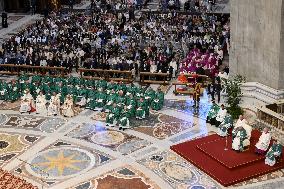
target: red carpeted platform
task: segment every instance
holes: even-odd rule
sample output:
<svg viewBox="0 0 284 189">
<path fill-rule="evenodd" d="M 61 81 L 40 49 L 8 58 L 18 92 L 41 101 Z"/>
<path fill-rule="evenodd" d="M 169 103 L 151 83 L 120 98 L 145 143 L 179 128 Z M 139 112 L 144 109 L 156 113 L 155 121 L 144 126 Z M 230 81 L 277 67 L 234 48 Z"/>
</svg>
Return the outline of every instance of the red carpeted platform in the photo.
<svg viewBox="0 0 284 189">
<path fill-rule="evenodd" d="M 237 167 L 246 165 L 257 161 L 264 161 L 265 157 L 266 156 L 259 156 L 254 153 L 255 149 L 255 145 L 257 142 L 261 133 L 256 131 L 252 131 L 251 141 L 251 146 L 245 151 L 241 153 L 236 152 L 236 151 L 231 149 L 232 147 L 232 138 L 231 136 L 227 138 L 227 149 L 229 150 L 225 151 L 224 149 L 226 145 L 226 139 L 224 138 L 219 137 L 215 140 L 213 140 L 197 145 L 198 150 L 199 149 L 220 163 L 229 168 L 235 168 Z"/>
<path fill-rule="evenodd" d="M 251 149 L 245 152 L 239 153 L 229 150 L 222 153 L 220 152 L 224 151 L 225 138 L 222 138 L 217 135 L 212 135 L 206 137 L 182 143 L 177 145 L 171 146 L 171 149 L 203 171 L 224 186 L 229 186 L 234 184 L 240 182 L 271 172 L 284 168 L 284 162 L 283 157 L 281 162 L 272 167 L 264 164 L 264 157 L 258 157 L 262 159 L 258 159 L 256 155 L 254 155 L 254 146 L 251 146 Z M 260 134 L 258 131 L 253 131 L 251 141 L 254 145 L 257 141 Z M 213 141 L 215 141 L 216 147 L 213 143 L 209 144 Z M 232 142 L 228 140 L 228 144 Z"/>
</svg>

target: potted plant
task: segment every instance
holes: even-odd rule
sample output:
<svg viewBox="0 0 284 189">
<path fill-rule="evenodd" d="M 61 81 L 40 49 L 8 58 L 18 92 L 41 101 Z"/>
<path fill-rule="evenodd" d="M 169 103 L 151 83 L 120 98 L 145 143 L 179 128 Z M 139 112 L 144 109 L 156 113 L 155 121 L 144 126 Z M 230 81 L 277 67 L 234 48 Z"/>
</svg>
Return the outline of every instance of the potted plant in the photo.
<svg viewBox="0 0 284 189">
<path fill-rule="evenodd" d="M 242 109 L 239 105 L 241 100 L 242 95 L 243 95 L 241 91 L 241 86 L 245 81 L 245 77 L 244 77 L 240 75 L 236 75 L 231 78 L 225 81 L 224 82 L 224 88 L 226 92 L 227 96 L 226 102 L 228 106 L 227 111 L 232 115 L 233 119 L 238 119 L 239 115 L 243 114 L 243 110 Z"/>
</svg>

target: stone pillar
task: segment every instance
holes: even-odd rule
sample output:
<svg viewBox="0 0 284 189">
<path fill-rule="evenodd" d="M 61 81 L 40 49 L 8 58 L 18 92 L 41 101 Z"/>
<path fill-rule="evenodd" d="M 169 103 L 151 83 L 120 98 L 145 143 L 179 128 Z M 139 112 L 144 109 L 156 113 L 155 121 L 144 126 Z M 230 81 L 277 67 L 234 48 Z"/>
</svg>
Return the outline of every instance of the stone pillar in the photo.
<svg viewBox="0 0 284 189">
<path fill-rule="evenodd" d="M 230 72 L 233 74 L 240 74 L 246 77 L 248 82 L 257 82 L 280 91 L 284 89 L 284 22 L 281 20 L 284 19 L 283 2 L 282 0 L 231 0 L 231 15 L 231 37 L 230 60 Z"/>
<path fill-rule="evenodd" d="M 4 1 L 1 0 L 0 3 L 0 14 L 4 9 Z"/>
</svg>

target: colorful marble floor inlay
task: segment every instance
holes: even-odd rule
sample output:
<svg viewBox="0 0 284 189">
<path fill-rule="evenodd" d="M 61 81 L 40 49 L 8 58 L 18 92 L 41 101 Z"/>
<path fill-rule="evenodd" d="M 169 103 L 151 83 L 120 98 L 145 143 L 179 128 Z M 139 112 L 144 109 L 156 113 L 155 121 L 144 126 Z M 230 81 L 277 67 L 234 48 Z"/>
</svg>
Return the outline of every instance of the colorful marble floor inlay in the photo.
<svg viewBox="0 0 284 189">
<path fill-rule="evenodd" d="M 59 118 L 54 118 L 26 115 L 3 114 L 2 114 L 0 114 L 0 125 L 1 127 L 12 128 L 17 128 L 31 130 L 40 131 L 48 133 L 51 133 L 58 129 L 61 126 L 66 123 L 66 120 Z"/>
<path fill-rule="evenodd" d="M 98 177 L 92 179 L 86 182 L 84 182 L 72 188 L 73 189 L 126 189 L 159 189 L 158 185 L 157 185 L 143 174 L 139 171 L 129 166 L 125 166 L 125 167 L 120 168 L 102 175 Z"/>
<path fill-rule="evenodd" d="M 142 164 L 153 171 L 154 173 L 158 175 L 169 183 L 173 189 L 180 188 L 207 188 L 209 189 L 218 188 L 217 184 L 210 178 L 199 170 L 189 163 L 185 162 L 182 158 L 170 151 L 164 151 L 162 152 L 156 153 L 141 160 L 137 162 Z"/>
<path fill-rule="evenodd" d="M 171 109 L 182 112 L 199 117 L 199 118 L 206 119 L 206 118 L 211 106 L 210 105 L 208 102 L 200 101 L 199 108 L 197 109 L 194 108 L 194 102 L 191 100 L 165 100 L 164 105 L 166 108 Z"/>
<path fill-rule="evenodd" d="M 146 146 L 150 144 L 148 141 L 144 140 L 132 135 L 129 135 L 125 133 L 108 128 L 102 127 L 102 123 L 98 122 L 95 123 L 97 124 L 82 124 L 66 135 L 78 139 L 82 139 L 95 144 L 109 148 L 115 151 L 118 151 L 124 155 L 125 155 L 129 154 Z"/>
<path fill-rule="evenodd" d="M 181 119 L 171 116 L 160 113 L 156 111 L 150 111 L 150 115 L 145 119 L 142 120 L 130 119 L 130 125 L 134 130 L 151 136 L 160 139 L 164 139 L 171 136 L 190 128 L 194 126 L 194 124 L 190 121 L 185 121 Z M 106 113 L 102 112 L 97 112 L 99 113 L 94 114 L 92 118 L 93 120 L 106 122 L 105 121 L 106 117 Z"/>
<path fill-rule="evenodd" d="M 159 113 L 151 112 L 149 118 L 141 121 L 133 120 L 133 122 L 134 130 L 151 136 L 160 139 L 164 139 L 181 132 L 194 126 L 193 122 L 189 121 L 185 121 L 181 119 L 171 116 Z"/>
<path fill-rule="evenodd" d="M 122 132 L 116 127 L 109 127 L 105 126 L 106 113 L 92 110 L 78 110 L 78 115 L 71 118 L 44 116 L 33 114 L 22 114 L 18 112 L 19 102 L 10 103 L 0 102 L 0 167 L 5 170 L 28 181 L 39 188 L 80 189 L 216 189 L 222 187 L 207 175 L 168 149 L 172 145 L 184 141 L 194 139 L 213 134 L 216 128 L 206 124 L 205 118 L 210 105 L 206 96 L 201 99 L 200 109 L 194 110 L 192 100 L 184 100 L 172 98 L 165 100 L 165 107 L 160 111 L 150 111 L 149 117 L 144 120 L 130 119 L 132 128 Z M 258 186 L 280 181 L 284 183 L 284 170 L 281 170 L 234 185 L 232 188 L 248 186 L 252 188 Z M 253 110 L 245 109 L 245 117 L 251 125 L 255 123 L 256 114 Z M 163 91 L 171 91 L 172 88 L 164 87 Z M 284 137 L 280 132 L 276 138 Z M 166 98 L 172 95 L 168 93 Z"/>
<path fill-rule="evenodd" d="M 25 151 L 30 147 L 36 143 L 39 139 L 41 137 L 35 136 L 27 135 L 15 133 L 0 133 L 0 165 L 2 165 L 6 164 L 14 158 L 19 155 Z"/>
<path fill-rule="evenodd" d="M 37 153 L 35 157 L 29 159 L 26 163 L 21 165 L 20 168 L 15 169 L 15 172 L 24 176 L 28 178 L 34 178 L 38 182 L 47 186 L 51 186 L 55 183 L 61 182 L 65 180 L 85 173 L 92 169 L 101 165 L 107 162 L 113 158 L 101 152 L 95 150 L 87 149 L 63 141 L 59 141 L 54 144 L 38 153 Z"/>
<path fill-rule="evenodd" d="M 237 187 L 244 186 L 256 183 L 259 183 L 265 181 L 269 181 L 275 179 L 284 178 L 284 170 L 282 170 L 284 169 L 280 170 L 267 174 L 264 175 L 253 179 L 251 179 L 247 181 L 239 183 L 234 185 L 234 187 Z"/>
</svg>

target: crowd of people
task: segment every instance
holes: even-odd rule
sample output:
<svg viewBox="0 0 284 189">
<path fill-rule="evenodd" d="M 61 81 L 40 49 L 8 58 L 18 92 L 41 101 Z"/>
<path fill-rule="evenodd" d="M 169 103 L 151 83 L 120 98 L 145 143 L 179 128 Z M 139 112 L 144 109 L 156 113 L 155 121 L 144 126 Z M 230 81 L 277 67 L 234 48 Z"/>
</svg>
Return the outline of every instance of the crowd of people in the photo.
<svg viewBox="0 0 284 189">
<path fill-rule="evenodd" d="M 175 78 L 181 64 L 184 71 L 184 67 L 189 67 L 191 61 L 197 62 L 201 59 L 208 59 L 213 56 L 213 60 L 209 65 L 218 69 L 223 57 L 223 49 L 225 49 L 229 39 L 228 17 L 220 15 L 184 15 L 175 13 L 163 14 L 154 14 L 148 13 L 144 14 L 139 18 L 126 18 L 124 13 L 98 11 L 91 13 L 59 12 L 53 13 L 48 17 L 26 28 L 10 39 L 2 45 L 2 51 L 0 54 L 0 63 L 10 64 L 65 67 L 71 72 L 73 68 L 77 68 L 81 67 L 95 69 L 131 70 L 136 77 L 140 71 L 147 72 L 157 72 L 168 73 Z M 182 59 L 184 54 L 188 54 L 187 59 Z M 194 50 L 195 56 L 189 57 Z M 183 64 L 187 61 L 187 65 Z"/>
<path fill-rule="evenodd" d="M 160 10 L 164 11 L 167 10 L 182 10 L 190 12 L 209 12 L 213 11 L 213 7 L 217 4 L 218 4 L 218 1 L 214 0 L 188 0 L 184 1 L 178 0 L 160 0 Z"/>
<path fill-rule="evenodd" d="M 97 81 L 89 79 L 84 79 L 76 77 L 60 78 L 55 78 L 47 76 L 41 76 L 37 75 L 32 77 L 31 80 L 28 76 L 22 75 L 16 82 L 15 80 L 8 83 L 4 81 L 0 81 L 0 99 L 6 101 L 16 101 L 21 99 L 20 113 L 29 113 L 34 112 L 45 115 L 54 116 L 61 114 L 66 117 L 73 117 L 76 113 L 74 107 L 77 106 L 93 110 L 107 112 L 107 124 L 111 126 L 117 125 L 122 129 L 130 128 L 130 118 L 145 119 L 149 114 L 149 110 L 152 109 L 157 111 L 163 108 L 164 98 L 164 94 L 159 88 L 156 92 L 150 87 L 146 88 L 137 86 L 133 84 L 116 83 L 112 81 L 108 82 L 102 79 Z"/>
</svg>

